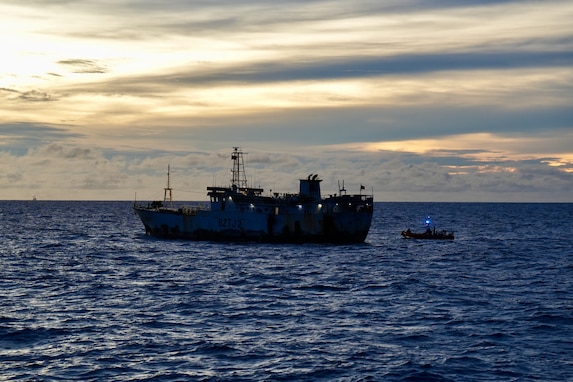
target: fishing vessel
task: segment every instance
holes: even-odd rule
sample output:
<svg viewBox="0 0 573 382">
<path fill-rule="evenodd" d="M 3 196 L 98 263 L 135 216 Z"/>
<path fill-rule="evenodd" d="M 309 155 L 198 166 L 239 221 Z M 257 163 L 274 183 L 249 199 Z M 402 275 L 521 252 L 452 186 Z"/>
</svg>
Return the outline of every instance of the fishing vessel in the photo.
<svg viewBox="0 0 573 382">
<path fill-rule="evenodd" d="M 248 187 L 243 152 L 239 147 L 234 147 L 231 155 L 232 165 L 230 185 L 225 187 L 215 186 L 206 187 L 210 202 L 206 205 L 194 205 L 174 207 L 168 172 L 167 186 L 164 190 L 164 200 L 151 202 L 146 204 L 134 203 L 133 209 L 140 218 L 148 235 L 169 238 L 234 242 L 246 241 L 297 243 L 313 242 L 320 243 L 361 243 L 365 241 L 370 228 L 373 212 L 373 194 L 362 194 L 365 189 L 361 184 L 359 194 L 347 194 L 343 184 L 338 193 L 324 198 L 321 195 L 320 180 L 316 173 L 299 180 L 299 193 L 265 193 L 263 188 Z"/>
</svg>

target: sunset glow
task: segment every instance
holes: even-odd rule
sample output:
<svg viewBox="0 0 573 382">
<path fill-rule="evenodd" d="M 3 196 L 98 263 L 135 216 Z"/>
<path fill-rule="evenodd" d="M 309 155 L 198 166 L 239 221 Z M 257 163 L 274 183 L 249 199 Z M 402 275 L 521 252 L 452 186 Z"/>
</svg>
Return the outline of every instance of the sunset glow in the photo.
<svg viewBox="0 0 573 382">
<path fill-rule="evenodd" d="M 227 162 L 221 160 L 231 147 L 239 145 L 259 157 L 282 158 L 281 162 L 256 163 L 258 178 L 281 189 L 308 172 L 319 172 L 334 189 L 340 177 L 371 185 L 382 200 L 398 200 L 418 182 L 434 183 L 432 177 L 451 174 L 457 181 L 440 183 L 444 199 L 472 200 L 484 186 L 490 200 L 508 200 L 508 178 L 499 193 L 495 193 L 498 174 L 511 174 L 515 192 L 509 200 L 571 201 L 573 162 L 573 38 L 573 5 L 567 1 L 551 1 L 538 4 L 514 1 L 417 4 L 351 3 L 333 1 L 293 4 L 215 1 L 208 4 L 178 1 L 159 6 L 151 2 L 106 2 L 92 0 L 70 3 L 30 4 L 9 0 L 0 5 L 5 20 L 0 26 L 0 42 L 4 48 L 0 68 L 0 153 L 4 159 L 0 174 L 3 200 L 34 194 L 51 199 L 129 199 L 135 191 L 161 189 L 164 163 L 180 163 L 179 175 L 188 183 L 207 185 Z M 421 191 L 407 194 L 409 199 L 424 200 L 435 198 Z M 68 151 L 67 161 L 53 155 Z M 72 157 L 77 152 L 90 152 L 89 156 Z M 185 166 L 194 155 L 193 168 Z"/>
</svg>

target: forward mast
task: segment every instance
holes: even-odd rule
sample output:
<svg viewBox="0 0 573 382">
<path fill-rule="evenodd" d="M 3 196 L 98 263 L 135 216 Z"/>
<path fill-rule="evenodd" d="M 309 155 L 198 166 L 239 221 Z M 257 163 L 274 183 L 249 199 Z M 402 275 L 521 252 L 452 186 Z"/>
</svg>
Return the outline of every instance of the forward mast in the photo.
<svg viewBox="0 0 573 382">
<path fill-rule="evenodd" d="M 167 178 L 167 185 L 164 189 L 164 202 L 166 203 L 168 202 L 171 209 L 173 206 L 173 201 L 172 190 L 173 190 L 170 185 L 170 165 L 168 165 Z"/>
</svg>

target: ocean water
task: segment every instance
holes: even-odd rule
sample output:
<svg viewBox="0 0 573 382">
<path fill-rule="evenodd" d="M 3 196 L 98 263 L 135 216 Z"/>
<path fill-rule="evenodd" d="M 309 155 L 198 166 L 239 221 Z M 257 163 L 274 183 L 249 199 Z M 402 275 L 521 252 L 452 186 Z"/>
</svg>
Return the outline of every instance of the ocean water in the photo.
<svg viewBox="0 0 573 382">
<path fill-rule="evenodd" d="M 147 237 L 129 202 L 1 202 L 0 207 L 0 380 L 53 381 L 519 381 L 573 381 L 573 204 L 401 203 L 376 203 L 372 229 L 364 245 L 279 245 L 170 241 Z M 401 229 L 421 230 L 428 214 L 439 229 L 455 230 L 456 238 L 453 242 L 402 240 Z"/>
</svg>

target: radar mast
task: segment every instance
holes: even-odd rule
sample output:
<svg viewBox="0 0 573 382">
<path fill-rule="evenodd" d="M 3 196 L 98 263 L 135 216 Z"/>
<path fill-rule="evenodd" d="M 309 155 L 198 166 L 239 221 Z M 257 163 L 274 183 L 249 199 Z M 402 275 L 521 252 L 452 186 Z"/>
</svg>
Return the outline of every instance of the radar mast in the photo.
<svg viewBox="0 0 573 382">
<path fill-rule="evenodd" d="M 231 157 L 233 162 L 232 171 L 232 176 L 231 185 L 236 187 L 239 189 L 247 189 L 247 181 L 246 174 L 244 166 L 243 153 L 239 147 L 235 147 Z"/>
</svg>

